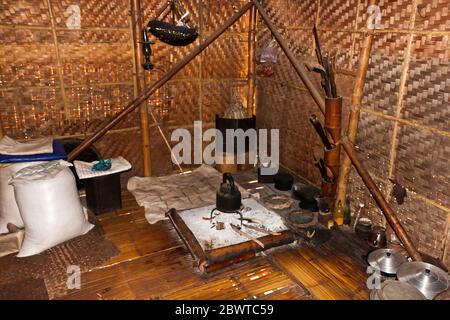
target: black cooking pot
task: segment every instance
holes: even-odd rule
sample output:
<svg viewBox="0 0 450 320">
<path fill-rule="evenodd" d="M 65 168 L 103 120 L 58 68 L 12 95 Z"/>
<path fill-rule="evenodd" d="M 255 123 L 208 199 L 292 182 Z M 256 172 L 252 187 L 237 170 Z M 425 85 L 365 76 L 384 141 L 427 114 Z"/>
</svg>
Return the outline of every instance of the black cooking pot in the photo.
<svg viewBox="0 0 450 320">
<path fill-rule="evenodd" d="M 184 46 L 189 44 L 195 41 L 198 36 L 198 31 L 194 28 L 190 28 L 183 26 L 179 26 L 168 23 L 164 21 L 158 20 L 152 20 L 148 23 L 148 27 L 151 33 L 155 36 L 161 41 L 174 46 Z"/>
<path fill-rule="evenodd" d="M 233 212 L 239 210 L 241 206 L 241 193 L 235 185 L 234 180 L 231 173 L 227 172 L 223 174 L 223 180 L 221 184 L 219 189 L 216 194 L 216 206 L 217 210 L 224 212 Z"/>
<path fill-rule="evenodd" d="M 319 209 L 318 204 L 316 198 L 320 197 L 321 193 L 320 189 L 316 187 L 300 183 L 296 183 L 292 189 L 292 194 L 295 199 L 299 200 L 299 207 L 308 211 L 317 212 Z"/>
</svg>

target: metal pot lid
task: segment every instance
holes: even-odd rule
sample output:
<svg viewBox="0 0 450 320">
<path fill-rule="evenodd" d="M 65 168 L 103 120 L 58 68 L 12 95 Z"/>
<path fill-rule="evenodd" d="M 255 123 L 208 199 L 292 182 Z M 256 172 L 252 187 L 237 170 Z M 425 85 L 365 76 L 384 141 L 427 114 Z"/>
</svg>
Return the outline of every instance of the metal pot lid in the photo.
<svg viewBox="0 0 450 320">
<path fill-rule="evenodd" d="M 426 300 L 426 297 L 415 287 L 409 284 L 409 283 L 391 280 L 383 282 L 379 290 L 377 290 L 377 295 L 380 300 Z"/>
<path fill-rule="evenodd" d="M 391 249 L 378 249 L 373 251 L 369 254 L 367 259 L 370 266 L 384 273 L 389 274 L 396 274 L 399 267 L 407 261 L 406 257 L 395 251 Z"/>
<path fill-rule="evenodd" d="M 401 265 L 397 272 L 397 276 L 400 281 L 409 283 L 421 291 L 427 299 L 433 299 L 438 294 L 448 289 L 450 282 L 448 274 L 441 269 L 428 263 L 414 261 L 416 262 L 409 262 Z"/>
</svg>

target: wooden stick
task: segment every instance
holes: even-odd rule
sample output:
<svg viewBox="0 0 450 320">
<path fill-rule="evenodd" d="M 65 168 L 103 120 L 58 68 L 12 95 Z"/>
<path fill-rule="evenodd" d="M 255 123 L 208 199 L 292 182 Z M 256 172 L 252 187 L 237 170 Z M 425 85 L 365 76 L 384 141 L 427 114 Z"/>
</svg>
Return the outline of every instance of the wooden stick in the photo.
<svg viewBox="0 0 450 320">
<path fill-rule="evenodd" d="M 53 12 L 51 0 L 47 0 L 48 11 L 50 18 L 51 26 L 53 41 L 55 49 L 55 53 L 56 63 L 58 78 L 60 82 L 61 97 L 63 102 L 63 107 L 65 116 L 70 119 L 73 116 L 70 114 L 69 107 L 65 87 L 63 72 L 62 62 L 60 54 L 59 47 L 56 30 L 54 12 Z"/>
<path fill-rule="evenodd" d="M 178 213 L 176 209 L 172 208 L 165 214 L 169 219 L 177 232 L 186 245 L 191 254 L 196 261 L 197 265 L 201 270 L 205 268 L 208 263 L 207 257 L 200 244 L 192 232 L 187 226 L 183 220 Z"/>
<path fill-rule="evenodd" d="M 422 261 L 421 255 L 417 250 L 403 227 L 397 216 L 386 200 L 366 169 L 358 157 L 352 144 L 347 137 L 346 137 L 341 140 L 341 144 L 346 152 L 358 173 L 374 199 L 382 211 L 386 219 L 406 249 L 413 260 L 418 261 Z"/>
<path fill-rule="evenodd" d="M 117 124 L 143 102 L 153 93 L 167 82 L 185 66 L 203 51 L 232 25 L 253 6 L 253 2 L 249 2 L 231 17 L 215 32 L 186 56 L 176 64 L 158 80 L 154 82 L 151 86 L 147 88 L 136 98 L 127 105 L 123 110 L 118 113 L 110 120 L 106 122 L 91 136 L 87 138 L 76 148 L 68 155 L 68 161 L 72 161 L 77 156 L 84 150 L 98 140 L 107 132 Z"/>
<path fill-rule="evenodd" d="M 257 12 L 254 6 L 250 11 L 249 22 L 248 55 L 248 79 L 247 84 L 248 88 L 247 101 L 247 110 L 252 110 L 252 114 L 255 114 L 255 98 L 254 100 L 255 94 L 255 61 L 256 55 L 255 57 L 256 49 L 256 22 Z"/>
<path fill-rule="evenodd" d="M 142 47 L 142 36 L 143 24 L 141 12 L 141 5 L 140 0 L 131 0 L 131 11 L 133 35 L 135 76 L 138 94 L 142 93 L 146 86 L 145 71 L 142 65 L 144 61 Z M 151 160 L 150 139 L 149 120 L 146 101 L 144 101 L 139 105 L 140 117 L 141 141 L 143 160 L 143 164 L 144 176 L 149 177 L 151 174 Z"/>
<path fill-rule="evenodd" d="M 363 47 L 360 53 L 360 59 L 351 102 L 351 108 L 346 133 L 350 142 L 354 144 L 356 140 L 359 123 L 361 104 L 363 97 L 365 83 L 371 52 L 373 41 L 373 34 L 368 34 L 365 38 Z M 336 207 L 338 202 L 345 203 L 348 183 L 351 166 L 351 159 L 344 153 L 340 170 L 340 172 L 337 187 Z"/>
<path fill-rule="evenodd" d="M 0 139 L 4 136 L 4 132 L 2 124 L 2 119 L 0 114 Z"/>
<path fill-rule="evenodd" d="M 252 0 L 257 9 L 258 9 L 259 13 L 265 22 L 280 46 L 286 55 L 303 82 L 306 87 L 322 113 L 325 114 L 325 103 L 323 98 L 319 92 L 310 79 L 304 66 L 297 61 L 294 55 L 288 46 L 286 42 L 273 24 L 262 6 L 257 0 Z"/>
<path fill-rule="evenodd" d="M 246 233 L 241 230 L 236 226 L 230 223 L 230 225 L 233 231 L 234 231 L 238 234 L 254 242 L 260 246 L 260 247 L 264 249 L 264 245 L 262 242 Z"/>
<path fill-rule="evenodd" d="M 233 258 L 239 256 L 241 256 L 250 252 L 258 252 L 264 250 L 261 246 L 252 241 L 247 241 L 245 242 L 236 244 L 229 246 L 219 248 L 206 251 L 206 255 L 210 263 L 217 263 L 225 261 Z M 264 246 L 265 250 L 275 247 L 291 243 L 295 241 L 296 237 L 291 231 L 287 230 L 281 232 L 280 236 L 269 235 L 258 238 L 258 239 Z"/>
</svg>

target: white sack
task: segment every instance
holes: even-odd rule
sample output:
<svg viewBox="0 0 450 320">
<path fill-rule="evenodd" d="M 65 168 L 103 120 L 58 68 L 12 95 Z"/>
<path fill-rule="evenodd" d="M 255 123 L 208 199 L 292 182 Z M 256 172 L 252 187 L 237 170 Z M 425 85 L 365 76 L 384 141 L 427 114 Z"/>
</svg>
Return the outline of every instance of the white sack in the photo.
<svg viewBox="0 0 450 320">
<path fill-rule="evenodd" d="M 16 172 L 28 166 L 45 163 L 43 162 L 21 162 L 23 163 L 0 164 L 0 233 L 8 233 L 7 224 L 11 223 L 20 228 L 24 227 L 23 221 L 20 214 L 14 195 L 14 190 L 13 186 L 9 184 L 9 181 Z"/>
<path fill-rule="evenodd" d="M 52 138 L 43 138 L 32 140 L 25 142 L 19 142 L 5 135 L 0 141 L 0 154 L 9 155 L 29 155 L 47 153 L 53 153 L 53 142 Z"/>
<path fill-rule="evenodd" d="M 25 227 L 25 239 L 17 257 L 23 257 L 37 254 L 56 245 L 86 233 L 94 227 L 88 222 L 83 212 L 78 193 L 74 176 L 68 167 L 71 163 L 59 160 L 25 168 L 16 173 L 11 181 L 14 187 L 15 196 Z"/>
</svg>

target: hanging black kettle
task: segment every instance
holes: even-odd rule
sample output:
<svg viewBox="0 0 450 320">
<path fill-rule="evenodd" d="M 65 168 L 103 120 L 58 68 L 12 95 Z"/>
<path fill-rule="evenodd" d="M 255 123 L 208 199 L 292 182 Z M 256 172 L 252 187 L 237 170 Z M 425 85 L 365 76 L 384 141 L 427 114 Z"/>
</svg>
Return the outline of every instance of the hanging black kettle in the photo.
<svg viewBox="0 0 450 320">
<path fill-rule="evenodd" d="M 235 185 L 234 180 L 231 174 L 227 172 L 223 174 L 223 180 L 218 191 L 216 195 L 216 206 L 217 210 L 224 212 L 234 212 L 239 210 L 241 206 L 241 193 Z"/>
</svg>

